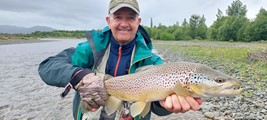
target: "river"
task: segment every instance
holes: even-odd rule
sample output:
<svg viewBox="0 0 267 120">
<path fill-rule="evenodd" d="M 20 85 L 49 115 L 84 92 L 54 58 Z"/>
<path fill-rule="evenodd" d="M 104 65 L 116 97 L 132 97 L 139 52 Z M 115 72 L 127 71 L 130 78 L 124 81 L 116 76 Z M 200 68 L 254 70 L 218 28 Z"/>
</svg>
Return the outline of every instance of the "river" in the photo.
<svg viewBox="0 0 267 120">
<path fill-rule="evenodd" d="M 1 51 L 0 60 L 0 98 L 0 120 L 21 119 L 72 119 L 72 102 L 73 94 L 69 94 L 65 99 L 61 99 L 60 94 L 63 90 L 63 88 L 59 88 L 46 85 L 41 79 L 38 74 L 38 67 L 40 62 L 46 58 L 50 56 L 55 55 L 66 48 L 71 47 L 75 47 L 82 40 L 65 40 L 61 39 L 53 40 L 47 39 L 49 42 L 18 44 L 0 45 L 0 53 Z"/>
</svg>

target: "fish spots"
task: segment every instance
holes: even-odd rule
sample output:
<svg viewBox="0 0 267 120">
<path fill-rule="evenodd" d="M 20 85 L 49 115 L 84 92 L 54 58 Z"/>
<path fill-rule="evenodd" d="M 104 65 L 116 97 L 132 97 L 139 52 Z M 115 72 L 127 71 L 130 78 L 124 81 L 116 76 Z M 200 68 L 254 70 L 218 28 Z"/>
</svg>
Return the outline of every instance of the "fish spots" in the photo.
<svg viewBox="0 0 267 120">
<path fill-rule="evenodd" d="M 218 76 L 222 76 L 226 81 L 230 81 L 224 75 L 211 69 L 207 69 L 205 66 L 195 63 L 189 63 L 181 62 L 179 63 L 173 63 L 158 65 L 156 65 L 143 71 L 138 72 L 133 74 L 115 77 L 109 79 L 105 81 L 105 86 L 109 94 L 120 97 L 119 99 L 128 101 L 153 100 L 157 99 L 155 97 L 162 99 L 171 93 L 172 93 L 177 85 L 181 85 L 193 94 L 195 91 L 199 92 L 193 95 L 199 96 L 202 91 L 203 95 L 217 89 L 221 85 L 220 83 L 224 80 L 218 78 Z M 217 80 L 217 82 L 214 81 Z"/>
</svg>

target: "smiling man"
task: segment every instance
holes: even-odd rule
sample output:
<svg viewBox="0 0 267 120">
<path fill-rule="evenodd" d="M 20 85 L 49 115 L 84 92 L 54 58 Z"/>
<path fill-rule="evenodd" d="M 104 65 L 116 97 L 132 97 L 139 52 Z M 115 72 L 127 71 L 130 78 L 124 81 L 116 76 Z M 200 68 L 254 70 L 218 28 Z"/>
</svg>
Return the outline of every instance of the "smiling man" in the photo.
<svg viewBox="0 0 267 120">
<path fill-rule="evenodd" d="M 108 26 L 104 28 L 101 32 L 95 31 L 90 31 L 86 32 L 87 41 L 78 44 L 75 50 L 73 48 L 67 49 L 55 56 L 50 57 L 42 62 L 39 67 L 39 73 L 41 77 L 47 84 L 61 87 L 67 85 L 66 90 L 62 93 L 62 97 L 66 96 L 71 87 L 77 91 L 73 103 L 73 111 L 74 119 L 90 119 L 113 120 L 115 119 L 116 113 L 114 113 L 110 116 L 108 116 L 102 106 L 104 106 L 108 95 L 104 86 L 103 75 L 108 74 L 114 77 L 134 73 L 137 68 L 148 65 L 154 65 L 163 63 L 160 57 L 151 52 L 152 48 L 152 43 L 147 33 L 140 24 L 141 22 L 139 6 L 136 0 L 111 0 L 109 7 L 109 14 L 106 18 Z M 172 95 L 161 101 L 156 101 L 151 104 L 151 111 L 142 119 L 149 120 L 152 112 L 160 116 L 168 115 L 172 113 L 185 112 L 191 109 L 197 110 L 202 101 L 191 97 L 184 97 Z M 140 119 L 140 116 L 133 118 L 125 111 L 119 112 L 120 119 Z M 130 105 L 125 101 L 124 107 L 127 109 Z"/>
</svg>

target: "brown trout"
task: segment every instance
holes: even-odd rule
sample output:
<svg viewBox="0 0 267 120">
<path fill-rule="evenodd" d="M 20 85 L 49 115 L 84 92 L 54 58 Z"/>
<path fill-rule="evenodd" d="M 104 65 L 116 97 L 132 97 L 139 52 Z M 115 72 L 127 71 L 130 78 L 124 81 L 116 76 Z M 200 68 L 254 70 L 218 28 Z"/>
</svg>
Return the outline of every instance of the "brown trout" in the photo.
<svg viewBox="0 0 267 120">
<path fill-rule="evenodd" d="M 169 63 L 160 65 L 156 65 L 144 67 L 137 69 L 136 73 L 127 75 L 110 78 L 104 81 L 105 86 L 109 95 L 105 107 L 106 112 L 110 115 L 116 111 L 122 105 L 122 101 L 127 101 L 133 103 L 130 108 L 130 112 L 133 117 L 138 115 L 145 116 L 149 112 L 151 103 L 153 101 L 157 101 L 165 99 L 168 95 L 175 94 L 182 96 L 204 97 L 227 96 L 231 96 L 239 94 L 244 90 L 242 88 L 234 89 L 233 88 L 239 87 L 240 83 L 238 81 L 223 73 L 210 68 L 204 65 L 196 63 L 179 62 L 177 63 Z"/>
</svg>

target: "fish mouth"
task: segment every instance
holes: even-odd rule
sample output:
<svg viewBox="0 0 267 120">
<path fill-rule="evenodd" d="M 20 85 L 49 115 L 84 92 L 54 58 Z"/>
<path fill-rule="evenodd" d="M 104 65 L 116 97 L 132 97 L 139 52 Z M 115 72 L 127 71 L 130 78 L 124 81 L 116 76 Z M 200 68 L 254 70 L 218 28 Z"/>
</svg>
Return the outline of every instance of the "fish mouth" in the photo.
<svg viewBox="0 0 267 120">
<path fill-rule="evenodd" d="M 210 89 L 209 95 L 216 96 L 230 96 L 237 95 L 243 92 L 244 90 L 244 89 L 240 87 L 240 82 L 236 82 L 237 81 L 233 82 L 230 82 L 226 83 L 214 88 L 211 91 Z"/>
</svg>

